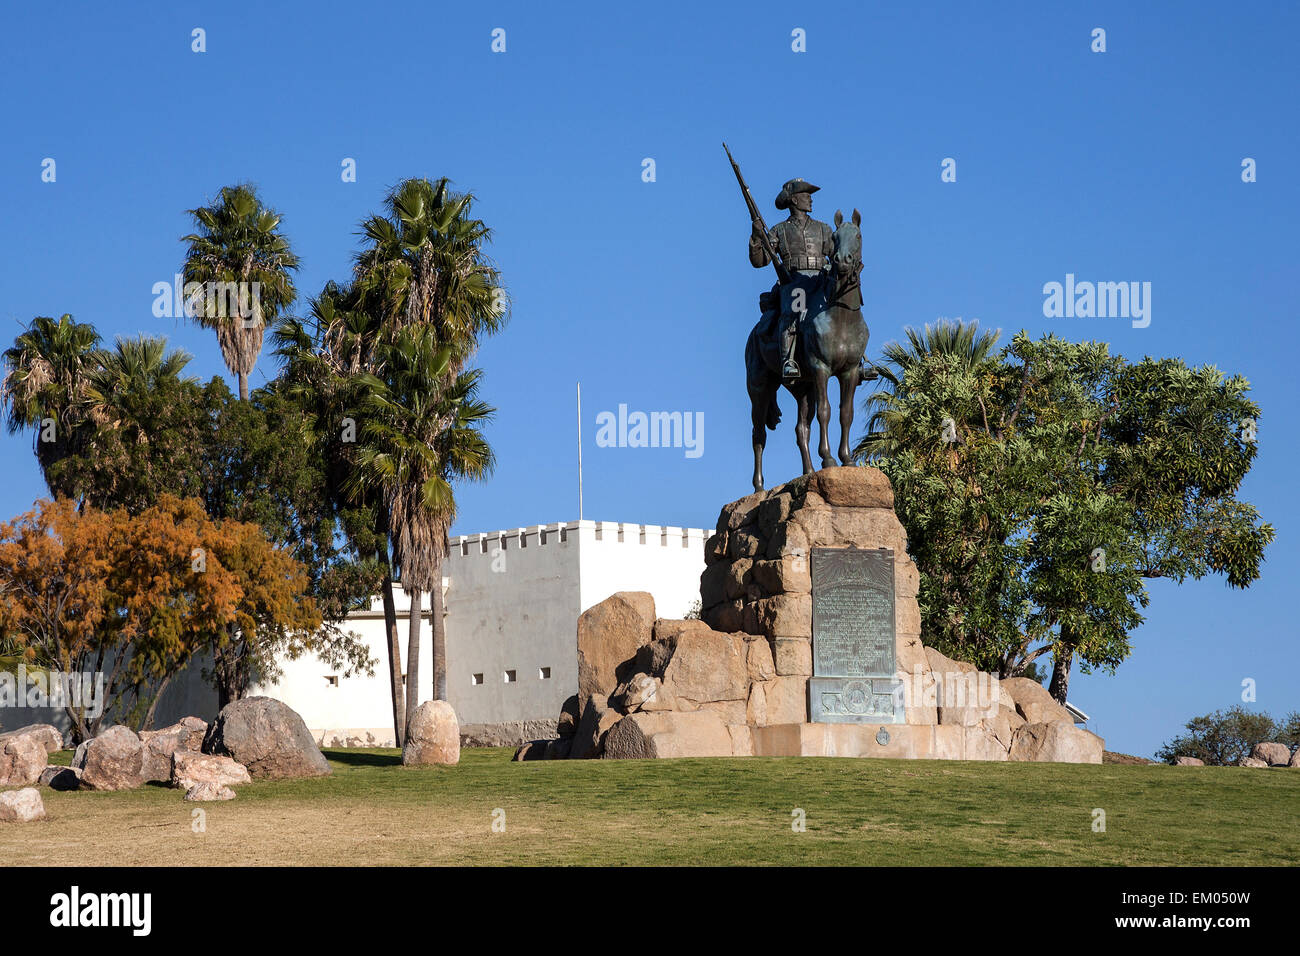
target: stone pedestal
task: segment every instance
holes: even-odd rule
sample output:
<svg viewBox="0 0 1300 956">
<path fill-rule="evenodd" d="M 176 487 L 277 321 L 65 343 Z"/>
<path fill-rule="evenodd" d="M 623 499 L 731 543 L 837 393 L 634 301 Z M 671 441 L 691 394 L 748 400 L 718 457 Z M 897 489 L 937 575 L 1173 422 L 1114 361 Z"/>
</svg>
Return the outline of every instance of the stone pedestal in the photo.
<svg viewBox="0 0 1300 956">
<path fill-rule="evenodd" d="M 765 638 L 772 648 L 776 674 L 787 683 L 780 688 L 782 699 L 802 698 L 802 710 L 796 714 L 790 707 L 758 724 L 809 721 L 807 682 L 813 672 L 811 551 L 816 548 L 888 549 L 894 555 L 895 678 L 904 681 L 905 724 L 931 725 L 937 721 L 932 674 L 921 642 L 917 568 L 908 556 L 906 535 L 895 513 L 892 488 L 884 474 L 875 468 L 844 467 L 826 469 L 741 499 L 723 507 L 714 535 L 706 542 L 706 568 L 701 580 L 702 620 L 714 629 L 737 631 Z"/>
<path fill-rule="evenodd" d="M 556 727 L 560 740 L 521 747 L 516 759 L 768 756 L 816 756 L 1101 762 L 1103 740 L 1077 727 L 1040 684 L 1020 678 L 1001 682 L 923 645 L 917 596 L 920 577 L 908 554 L 906 535 L 893 509 L 893 492 L 885 475 L 874 468 L 830 468 L 725 505 L 706 548 L 706 567 L 701 580 L 702 615 L 699 621 L 656 620 L 653 597 L 641 592 L 620 592 L 585 612 L 577 623 L 579 693 L 568 701 Z M 853 633 L 853 615 L 841 616 L 845 631 L 825 630 L 826 610 L 853 611 L 859 582 L 849 575 L 834 579 L 839 590 L 818 591 L 822 661 L 830 649 L 842 672 L 817 675 L 846 707 L 817 711 L 823 722 L 810 719 L 809 682 L 814 673 L 813 572 L 813 548 L 884 550 L 893 557 L 893 675 L 871 673 L 887 660 L 888 634 L 888 577 L 868 576 L 876 597 L 869 613 L 871 653 L 863 670 L 853 673 L 842 651 L 860 644 L 839 642 L 837 634 Z M 857 693 L 844 680 L 858 681 L 864 672 L 876 697 L 876 683 L 900 688 L 902 703 L 866 711 L 847 706 Z M 875 724 L 873 715 L 892 713 L 897 722 Z"/>
</svg>

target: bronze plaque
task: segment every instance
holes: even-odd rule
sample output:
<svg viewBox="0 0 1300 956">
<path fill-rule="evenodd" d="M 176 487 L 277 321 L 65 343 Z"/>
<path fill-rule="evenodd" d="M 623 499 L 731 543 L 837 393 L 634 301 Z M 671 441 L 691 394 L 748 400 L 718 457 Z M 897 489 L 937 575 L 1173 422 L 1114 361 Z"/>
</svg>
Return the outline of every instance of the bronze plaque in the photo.
<svg viewBox="0 0 1300 956">
<path fill-rule="evenodd" d="M 813 675 L 817 677 L 894 677 L 896 670 L 894 588 L 894 555 L 892 549 L 814 548 L 811 553 L 813 655 Z"/>
<path fill-rule="evenodd" d="M 902 682 L 895 679 L 894 555 L 892 549 L 814 548 L 811 553 L 813 640 L 813 675 L 809 682 L 809 709 L 812 722 L 847 723 L 902 723 L 905 719 Z"/>
<path fill-rule="evenodd" d="M 813 722 L 831 722 L 900 723 L 904 721 L 904 711 L 902 701 L 902 682 L 892 678 L 865 679 L 833 677 L 812 677 L 809 681 L 810 709 Z"/>
</svg>

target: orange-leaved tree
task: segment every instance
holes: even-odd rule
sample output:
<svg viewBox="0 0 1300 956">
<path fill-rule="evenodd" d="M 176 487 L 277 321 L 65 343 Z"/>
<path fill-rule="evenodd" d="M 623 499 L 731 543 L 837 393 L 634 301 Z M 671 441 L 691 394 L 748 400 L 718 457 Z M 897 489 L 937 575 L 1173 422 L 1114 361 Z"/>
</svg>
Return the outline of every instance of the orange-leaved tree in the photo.
<svg viewBox="0 0 1300 956">
<path fill-rule="evenodd" d="M 0 634 L 16 644 L 33 664 L 70 675 L 92 675 L 103 682 L 98 701 L 81 699 L 62 701 L 77 741 L 94 735 L 106 717 L 140 727 L 150 726 L 158 698 L 170 680 L 200 652 L 210 651 L 216 660 L 245 659 L 255 668 L 283 647 L 293 654 L 309 647 L 322 621 L 307 591 L 307 573 L 292 557 L 268 543 L 257 525 L 208 519 L 200 501 L 164 495 L 157 504 L 132 517 L 124 510 L 78 509 L 69 499 L 37 502 L 36 509 L 0 527 Z"/>
</svg>

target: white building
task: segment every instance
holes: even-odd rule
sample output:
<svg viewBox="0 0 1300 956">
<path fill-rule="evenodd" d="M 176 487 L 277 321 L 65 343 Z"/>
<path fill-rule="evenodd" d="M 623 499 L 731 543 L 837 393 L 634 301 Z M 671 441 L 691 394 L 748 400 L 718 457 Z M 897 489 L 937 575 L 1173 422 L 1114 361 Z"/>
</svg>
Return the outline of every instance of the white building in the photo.
<svg viewBox="0 0 1300 956">
<path fill-rule="evenodd" d="M 473 740 L 509 743 L 551 734 L 564 700 L 577 691 L 576 620 L 583 611 L 620 590 L 650 591 L 659 617 L 684 618 L 698 599 L 706 533 L 703 529 L 585 521 L 457 537 L 445 565 L 443 586 L 447 643 L 447 695 L 465 733 Z M 316 738 L 328 746 L 392 746 L 394 739 L 382 603 L 377 595 L 369 610 L 353 614 L 345 626 L 364 639 L 378 663 L 373 675 L 343 676 L 310 654 L 282 664 L 283 678 L 250 691 L 281 699 L 301 715 Z M 431 629 L 426 594 L 421 634 L 420 701 L 432 699 Z M 406 654 L 409 599 L 398 587 L 395 594 L 403 659 Z"/>
</svg>

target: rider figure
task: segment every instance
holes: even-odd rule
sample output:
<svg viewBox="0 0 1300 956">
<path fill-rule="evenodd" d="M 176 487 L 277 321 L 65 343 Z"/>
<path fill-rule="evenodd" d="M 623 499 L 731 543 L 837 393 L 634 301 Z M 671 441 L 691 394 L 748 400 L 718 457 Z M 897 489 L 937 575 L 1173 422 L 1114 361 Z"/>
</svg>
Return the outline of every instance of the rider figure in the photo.
<svg viewBox="0 0 1300 956">
<path fill-rule="evenodd" d="M 779 210 L 790 209 L 789 218 L 770 227 L 767 238 L 789 272 L 806 277 L 824 276 L 829 269 L 829 259 L 833 253 L 832 231 L 830 225 L 811 218 L 812 194 L 820 188 L 797 177 L 785 183 L 774 203 Z M 778 312 L 783 364 L 782 377 L 787 380 L 798 379 L 800 372 L 795 360 L 798 316 L 792 308 L 782 309 L 782 284 L 778 283 L 773 289 L 764 313 L 765 327 L 770 327 L 770 320 Z M 762 268 L 771 261 L 760 239 L 761 232 L 756 223 L 749 241 L 749 259 L 754 268 Z"/>
</svg>

